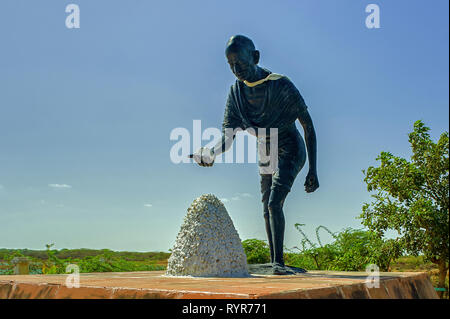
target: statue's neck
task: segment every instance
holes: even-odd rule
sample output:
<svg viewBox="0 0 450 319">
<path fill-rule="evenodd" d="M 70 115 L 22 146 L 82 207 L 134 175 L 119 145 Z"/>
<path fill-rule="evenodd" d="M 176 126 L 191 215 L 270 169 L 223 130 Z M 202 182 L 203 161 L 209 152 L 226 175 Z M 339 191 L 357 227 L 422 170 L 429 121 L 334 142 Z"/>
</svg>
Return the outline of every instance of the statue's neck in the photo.
<svg viewBox="0 0 450 319">
<path fill-rule="evenodd" d="M 266 78 L 269 74 L 269 73 L 258 66 L 256 66 L 256 72 L 248 79 L 246 80 L 249 82 L 255 82 L 262 79 Z"/>
</svg>

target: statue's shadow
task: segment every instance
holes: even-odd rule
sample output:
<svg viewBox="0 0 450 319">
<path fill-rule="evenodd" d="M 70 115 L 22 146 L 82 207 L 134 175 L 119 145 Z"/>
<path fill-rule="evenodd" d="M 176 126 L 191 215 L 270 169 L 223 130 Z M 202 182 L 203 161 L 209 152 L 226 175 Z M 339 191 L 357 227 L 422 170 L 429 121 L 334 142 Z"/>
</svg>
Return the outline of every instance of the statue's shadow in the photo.
<svg viewBox="0 0 450 319">
<path fill-rule="evenodd" d="M 274 275 L 273 271 L 273 267 L 272 263 L 268 263 L 264 264 L 248 264 L 248 269 L 250 274 L 251 274 L 251 277 L 256 277 L 252 275 Z M 285 275 L 294 275 L 303 274 L 307 273 L 307 270 L 300 268 L 286 265 L 285 268 L 287 272 Z"/>
<path fill-rule="evenodd" d="M 353 279 L 367 279 L 367 274 L 359 272 L 348 272 L 350 273 L 342 272 L 337 272 L 317 271 L 309 272 L 306 270 L 301 268 L 290 266 L 285 266 L 287 273 L 283 275 L 300 275 L 304 277 L 313 277 L 330 278 Z M 251 277 L 257 277 L 269 275 L 274 275 L 273 268 L 271 262 L 266 264 L 248 264 L 248 269 Z M 394 276 L 384 275 L 382 277 L 386 279 L 395 278 Z"/>
</svg>

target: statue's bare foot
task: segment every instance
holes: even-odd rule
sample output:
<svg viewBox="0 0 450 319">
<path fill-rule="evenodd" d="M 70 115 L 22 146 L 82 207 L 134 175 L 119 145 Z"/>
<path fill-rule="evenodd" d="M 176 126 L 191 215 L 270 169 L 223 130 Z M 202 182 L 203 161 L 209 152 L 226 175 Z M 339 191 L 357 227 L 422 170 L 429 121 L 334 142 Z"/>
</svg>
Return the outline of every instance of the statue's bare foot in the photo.
<svg viewBox="0 0 450 319">
<path fill-rule="evenodd" d="M 272 270 L 273 268 L 273 274 L 276 275 L 293 275 L 296 273 L 291 270 L 283 265 L 279 263 L 273 263 Z"/>
</svg>

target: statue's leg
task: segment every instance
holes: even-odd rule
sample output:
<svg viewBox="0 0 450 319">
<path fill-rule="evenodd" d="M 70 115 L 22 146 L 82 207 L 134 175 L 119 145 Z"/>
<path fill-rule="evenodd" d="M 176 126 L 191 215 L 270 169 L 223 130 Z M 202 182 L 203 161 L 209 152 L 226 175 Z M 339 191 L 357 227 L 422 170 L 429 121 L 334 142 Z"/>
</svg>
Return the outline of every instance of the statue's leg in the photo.
<svg viewBox="0 0 450 319">
<path fill-rule="evenodd" d="M 272 238 L 274 253 L 273 263 L 278 265 L 284 266 L 283 249 L 284 236 L 285 228 L 285 221 L 283 209 L 283 205 L 286 197 L 290 190 L 281 187 L 277 187 L 271 190 L 268 206 L 269 212 L 270 227 L 272 232 Z"/>
<path fill-rule="evenodd" d="M 274 261 L 274 251 L 273 247 L 272 234 L 269 215 L 269 199 L 271 191 L 272 179 L 272 174 L 261 174 L 261 188 L 263 208 L 263 214 L 265 222 L 265 227 L 267 235 L 269 248 L 270 250 L 271 263 L 275 262 Z"/>
<path fill-rule="evenodd" d="M 283 209 L 284 203 L 287 196 L 290 191 L 296 177 L 303 167 L 306 160 L 306 153 L 304 150 L 304 145 L 302 140 L 299 139 L 294 143 L 285 144 L 279 148 L 279 156 L 278 167 L 272 178 L 272 183 L 268 206 L 269 210 L 270 220 L 274 250 L 274 261 L 273 266 L 274 270 L 274 274 L 293 274 L 293 272 L 284 267 L 283 249 L 285 226 L 285 219 Z"/>
</svg>

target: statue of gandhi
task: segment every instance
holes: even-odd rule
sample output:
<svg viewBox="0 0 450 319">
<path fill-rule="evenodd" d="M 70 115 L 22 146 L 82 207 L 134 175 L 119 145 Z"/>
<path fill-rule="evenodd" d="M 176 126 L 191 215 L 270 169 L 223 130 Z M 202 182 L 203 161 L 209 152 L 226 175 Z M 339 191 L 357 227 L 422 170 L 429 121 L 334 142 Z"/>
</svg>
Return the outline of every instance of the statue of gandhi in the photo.
<svg viewBox="0 0 450 319">
<path fill-rule="evenodd" d="M 296 118 L 303 127 L 309 163 L 309 171 L 304 185 L 307 193 L 314 192 L 319 186 L 316 167 L 316 136 L 314 127 L 306 105 L 300 93 L 288 77 L 274 73 L 264 68 L 258 66 L 260 54 L 250 39 L 241 35 L 234 35 L 227 43 L 225 53 L 231 70 L 237 79 L 230 89 L 226 105 L 222 127 L 223 134 L 220 142 L 212 149 L 203 147 L 195 153 L 190 155 L 200 166 L 211 167 L 217 155 L 226 151 L 231 147 L 237 131 L 244 130 L 256 132 L 257 128 L 276 128 L 278 133 L 274 138 L 278 138 L 276 168 L 273 172 L 261 171 L 262 166 L 267 165 L 259 159 L 261 189 L 265 224 L 270 251 L 273 274 L 282 275 L 293 273 L 284 265 L 283 252 L 283 247 L 285 224 L 283 205 L 296 177 L 306 162 L 306 150 L 304 141 L 295 125 Z M 260 136 L 256 134 L 258 142 L 258 154 L 261 154 L 261 145 L 265 146 L 265 151 L 270 151 L 270 135 L 265 134 Z"/>
</svg>

